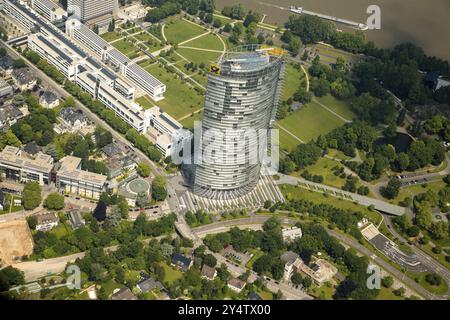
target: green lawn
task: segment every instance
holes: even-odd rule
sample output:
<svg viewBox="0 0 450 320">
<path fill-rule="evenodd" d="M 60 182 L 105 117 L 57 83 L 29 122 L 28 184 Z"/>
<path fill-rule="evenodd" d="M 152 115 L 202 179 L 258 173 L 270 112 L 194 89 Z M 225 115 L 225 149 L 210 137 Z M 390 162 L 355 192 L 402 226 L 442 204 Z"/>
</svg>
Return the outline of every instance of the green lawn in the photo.
<svg viewBox="0 0 450 320">
<path fill-rule="evenodd" d="M 252 267 L 255 261 L 264 254 L 264 252 L 258 249 L 253 249 L 249 251 L 253 253 L 253 254 L 252 258 L 247 262 L 246 266 L 247 268 L 252 269 Z"/>
<path fill-rule="evenodd" d="M 434 181 L 436 182 L 432 182 L 425 184 L 419 185 L 415 185 L 401 188 L 398 196 L 394 200 L 390 201 L 394 203 L 398 203 L 400 202 L 407 197 L 409 197 L 412 199 L 417 195 L 425 192 L 428 190 L 432 190 L 436 192 L 437 193 L 447 185 L 442 181 Z"/>
<path fill-rule="evenodd" d="M 280 185 L 280 190 L 287 199 L 301 200 L 305 200 L 317 204 L 327 204 L 332 206 L 338 208 L 345 210 L 358 211 L 363 213 L 375 223 L 379 223 L 381 218 L 379 214 L 375 211 L 371 211 L 366 207 L 355 203 L 351 201 L 338 198 L 330 195 L 326 196 L 322 193 L 309 190 L 296 186 L 286 184 Z"/>
<path fill-rule="evenodd" d="M 343 152 L 336 149 L 328 149 L 328 151 L 327 155 L 328 155 L 334 158 L 341 160 L 349 160 L 352 158 L 350 157 L 345 155 Z"/>
<path fill-rule="evenodd" d="M 316 103 L 313 102 L 303 106 L 298 110 L 295 111 L 284 119 L 279 122 L 282 126 L 301 139 L 306 142 L 316 138 L 320 135 L 323 135 L 344 124 L 344 121 L 343 121 Z"/>
<path fill-rule="evenodd" d="M 165 272 L 165 276 L 164 281 L 170 284 L 171 284 L 178 279 L 182 277 L 182 272 L 173 268 L 166 263 L 162 261 L 161 265 L 163 268 Z"/>
<path fill-rule="evenodd" d="M 203 116 L 203 111 L 201 111 L 191 116 L 190 116 L 180 122 L 183 126 L 184 127 L 188 129 L 193 129 L 194 127 L 194 122 L 197 121 L 201 121 Z"/>
<path fill-rule="evenodd" d="M 336 290 L 335 289 L 332 284 L 324 283 L 321 287 L 317 287 L 314 283 L 308 290 L 308 293 L 313 296 L 313 297 L 318 298 L 325 300 L 333 300 L 333 296 Z"/>
<path fill-rule="evenodd" d="M 295 68 L 293 63 L 288 63 L 286 65 L 283 90 L 281 98 L 282 100 L 286 100 L 293 96 L 298 90 L 301 84 L 301 80 L 304 78 L 304 74 L 300 68 Z"/>
<path fill-rule="evenodd" d="M 208 34 L 201 37 L 188 42 L 183 44 L 183 46 L 201 48 L 213 50 L 217 50 L 222 51 L 223 49 L 223 45 L 217 35 L 212 34 Z"/>
<path fill-rule="evenodd" d="M 381 287 L 381 288 L 377 297 L 376 296 L 376 300 L 405 300 L 405 298 L 403 297 L 397 296 L 392 292 L 395 291 L 391 288 L 389 288 Z"/>
<path fill-rule="evenodd" d="M 114 42 L 112 45 L 118 50 L 122 53 L 126 55 L 130 54 L 136 51 L 137 48 L 138 50 L 138 47 L 136 47 L 130 42 L 124 39 L 121 39 L 121 40 Z"/>
<path fill-rule="evenodd" d="M 143 108 L 146 110 L 151 108 L 155 106 L 155 105 L 152 101 L 148 96 L 142 96 L 135 100 L 135 102 L 137 102 Z"/>
<path fill-rule="evenodd" d="M 121 32 L 114 31 L 112 32 L 108 32 L 101 35 L 102 38 L 108 42 L 110 42 L 118 39 L 122 37 L 120 33 Z"/>
<path fill-rule="evenodd" d="M 181 19 L 175 19 L 173 20 L 165 26 L 164 32 L 168 41 L 177 44 L 181 42 L 185 41 L 201 34 L 205 32 L 203 28 L 193 23 L 184 20 L 180 18 Z"/>
<path fill-rule="evenodd" d="M 193 112 L 203 107 L 203 96 L 198 93 L 194 89 L 181 80 L 178 76 L 173 73 L 169 73 L 163 66 L 155 64 L 146 68 L 151 74 L 157 78 L 167 86 L 167 88 L 164 99 L 156 103 L 155 104 L 161 107 L 163 110 L 176 119 L 192 113 Z"/>
<path fill-rule="evenodd" d="M 313 165 L 309 166 L 305 169 L 309 171 L 312 175 L 320 175 L 324 177 L 324 184 L 339 188 L 340 188 L 344 185 L 346 180 L 339 177 L 333 174 L 332 168 L 336 166 L 342 167 L 342 165 L 337 161 L 322 157 Z"/>
<path fill-rule="evenodd" d="M 50 231 L 54 234 L 56 235 L 58 239 L 62 237 L 71 233 L 72 232 L 71 227 L 66 225 L 66 224 L 61 223 Z"/>
<path fill-rule="evenodd" d="M 315 97 L 318 101 L 326 106 L 344 118 L 348 120 L 351 120 L 357 116 L 354 113 L 351 109 L 348 101 L 343 100 L 339 100 L 334 97 L 330 95 L 326 95 L 328 96 L 320 97 Z"/>
<path fill-rule="evenodd" d="M 296 139 L 289 134 L 285 131 L 279 128 L 278 127 L 279 133 L 279 137 L 280 149 L 283 150 L 290 152 L 294 150 L 296 146 L 298 146 L 301 142 Z"/>
<path fill-rule="evenodd" d="M 178 48 L 177 51 L 179 54 L 188 60 L 192 62 L 197 64 L 204 63 L 207 65 L 217 62 L 218 58 L 220 57 L 221 53 L 217 52 L 199 51 L 200 50 L 182 48 Z"/>
</svg>

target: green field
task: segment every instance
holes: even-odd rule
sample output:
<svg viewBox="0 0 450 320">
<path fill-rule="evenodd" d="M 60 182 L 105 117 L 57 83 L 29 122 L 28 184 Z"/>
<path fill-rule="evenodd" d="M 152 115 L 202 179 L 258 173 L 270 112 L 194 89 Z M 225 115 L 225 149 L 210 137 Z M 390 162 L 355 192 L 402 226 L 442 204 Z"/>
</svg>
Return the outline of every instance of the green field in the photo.
<svg viewBox="0 0 450 320">
<path fill-rule="evenodd" d="M 301 84 L 301 80 L 304 78 L 304 74 L 300 68 L 296 69 L 293 64 L 294 63 L 288 63 L 286 66 L 284 81 L 284 85 L 283 92 L 281 98 L 282 100 L 286 100 L 293 96 L 297 91 L 299 88 Z"/>
<path fill-rule="evenodd" d="M 279 129 L 279 137 L 280 149 L 285 151 L 290 152 L 294 150 L 296 146 L 298 146 L 301 142 L 296 139 L 289 134 L 285 131 L 281 129 Z"/>
<path fill-rule="evenodd" d="M 348 101 L 343 100 L 339 100 L 334 97 L 330 95 L 326 95 L 328 96 L 320 97 L 315 97 L 315 99 L 329 108 L 344 118 L 348 120 L 351 120 L 357 116 L 354 113 L 351 109 Z"/>
<path fill-rule="evenodd" d="M 128 55 L 134 53 L 138 47 L 136 47 L 130 42 L 124 39 L 121 39 L 121 40 L 114 42 L 112 45 L 123 54 Z"/>
<path fill-rule="evenodd" d="M 446 294 L 448 290 L 448 286 L 444 279 L 442 279 L 442 283 L 438 286 L 434 286 L 429 284 L 425 279 L 427 273 L 421 273 L 417 274 L 417 272 L 414 277 L 415 280 L 423 287 L 430 292 L 440 295 Z"/>
<path fill-rule="evenodd" d="M 344 121 L 343 121 L 316 103 L 313 102 L 303 106 L 298 110 L 295 111 L 287 117 L 279 122 L 282 126 L 301 139 L 306 142 L 316 138 L 320 135 L 323 135 L 344 124 Z"/>
<path fill-rule="evenodd" d="M 161 107 L 163 110 L 176 119 L 189 114 L 203 107 L 203 97 L 192 88 L 182 81 L 179 77 L 172 73 L 169 73 L 163 66 L 154 64 L 146 68 L 146 70 L 165 84 L 166 84 L 167 88 L 164 99 L 155 104 Z"/>
<path fill-rule="evenodd" d="M 218 59 L 221 54 L 222 53 L 216 52 L 210 52 L 192 49 L 182 48 L 178 48 L 177 51 L 179 54 L 188 60 L 192 62 L 197 64 L 204 63 L 207 65 L 211 63 L 215 63 Z"/>
<path fill-rule="evenodd" d="M 310 173 L 313 175 L 319 175 L 323 176 L 324 180 L 324 184 L 339 188 L 340 188 L 344 185 L 346 180 L 339 177 L 333 174 L 332 168 L 336 166 L 343 167 L 340 163 L 334 160 L 322 157 L 313 165 L 309 166 L 305 168 Z"/>
<path fill-rule="evenodd" d="M 184 126 L 182 127 L 184 127 L 188 129 L 193 129 L 194 127 L 194 122 L 197 121 L 201 121 L 203 116 L 203 111 L 201 111 L 191 116 L 190 116 L 179 122 Z"/>
<path fill-rule="evenodd" d="M 186 21 L 182 19 L 175 19 L 168 23 L 165 27 L 164 32 L 168 41 L 177 44 L 181 42 L 185 41 L 201 34 L 205 32 L 203 28 L 190 22 Z"/>
<path fill-rule="evenodd" d="M 192 47 L 201 48 L 213 50 L 217 50 L 221 51 L 224 49 L 222 43 L 217 35 L 212 34 L 208 34 L 201 37 L 185 43 L 182 45 L 185 46 Z"/>
<path fill-rule="evenodd" d="M 112 32 L 108 32 L 101 35 L 102 38 L 108 42 L 110 42 L 114 40 L 116 40 L 122 37 L 120 33 L 121 32 L 114 31 Z"/>
<path fill-rule="evenodd" d="M 399 194 L 396 199 L 390 202 L 396 203 L 400 202 L 406 198 L 406 197 L 410 197 L 412 199 L 417 195 L 421 193 L 423 193 L 429 190 L 435 191 L 437 193 L 447 185 L 442 181 L 436 181 L 434 182 L 430 182 L 426 184 L 409 186 L 410 187 L 404 187 L 400 188 L 400 190 Z"/>
</svg>

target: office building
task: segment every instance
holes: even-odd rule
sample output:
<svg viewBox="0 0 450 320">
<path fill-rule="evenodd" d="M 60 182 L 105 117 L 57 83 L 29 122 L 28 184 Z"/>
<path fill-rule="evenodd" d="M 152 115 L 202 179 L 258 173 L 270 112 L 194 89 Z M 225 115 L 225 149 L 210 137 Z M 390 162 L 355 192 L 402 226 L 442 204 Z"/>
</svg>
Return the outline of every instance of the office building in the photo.
<svg viewBox="0 0 450 320">
<path fill-rule="evenodd" d="M 107 177 L 103 175 L 82 170 L 81 169 L 81 158 L 70 156 L 65 156 L 58 164 L 56 168 L 56 187 L 65 193 L 78 195 L 93 199 L 99 199 L 101 193 L 105 191 Z"/>
<path fill-rule="evenodd" d="M 107 26 L 112 20 L 115 12 L 117 9 L 118 4 L 117 0 L 100 0 L 102 1 L 94 0 L 68 0 L 68 12 L 80 20 L 85 23 L 90 27 L 97 25 L 101 27 Z"/>
<path fill-rule="evenodd" d="M 261 160 L 257 156 L 259 144 L 267 150 L 267 142 L 259 138 L 258 133 L 269 130 L 275 118 L 284 74 L 284 59 L 282 53 L 270 48 L 265 49 L 256 45 L 249 45 L 236 48 L 224 54 L 217 65 L 217 73 L 209 75 L 202 126 L 202 143 L 198 144 L 195 151 L 194 192 L 207 197 L 228 199 L 244 195 L 253 189 L 260 178 Z M 223 136 L 210 139 L 203 136 L 210 129 L 218 132 Z"/>
<path fill-rule="evenodd" d="M 62 20 L 67 17 L 67 12 L 55 2 L 51 0 L 31 0 L 30 3 L 31 7 L 43 17 L 51 22 L 58 21 Z"/>
<path fill-rule="evenodd" d="M 0 170 L 2 177 L 19 182 L 36 182 L 41 185 L 48 184 L 50 178 L 50 174 L 53 167 L 53 158 L 50 156 L 39 152 L 34 158 L 28 157 L 18 148 L 11 146 L 6 146 L 0 153 Z"/>
</svg>

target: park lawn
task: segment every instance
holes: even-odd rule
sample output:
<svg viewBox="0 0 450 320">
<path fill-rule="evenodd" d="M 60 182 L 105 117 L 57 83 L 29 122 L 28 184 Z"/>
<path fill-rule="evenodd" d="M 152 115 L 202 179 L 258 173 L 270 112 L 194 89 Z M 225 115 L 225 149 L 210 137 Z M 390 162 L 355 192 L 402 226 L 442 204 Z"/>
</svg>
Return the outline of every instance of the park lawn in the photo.
<svg viewBox="0 0 450 320">
<path fill-rule="evenodd" d="M 345 210 L 350 210 L 356 212 L 358 211 L 364 214 L 374 222 L 378 224 L 381 218 L 379 214 L 375 211 L 370 211 L 367 207 L 360 205 L 348 200 L 346 200 L 329 195 L 327 196 L 319 192 L 317 192 L 296 186 L 285 184 L 280 185 L 280 189 L 283 195 L 288 199 L 300 200 L 304 200 L 309 201 L 316 204 L 326 204 L 338 208 Z"/>
<path fill-rule="evenodd" d="M 338 114 L 342 117 L 348 120 L 352 120 L 356 117 L 355 113 L 351 110 L 350 106 L 350 102 L 347 100 L 339 100 L 334 97 L 331 95 L 327 95 L 323 97 L 316 97 L 314 98 Z"/>
<path fill-rule="evenodd" d="M 376 298 L 376 300 L 405 300 L 405 297 L 397 296 L 393 293 L 394 289 L 390 288 L 381 287 L 378 295 Z"/>
<path fill-rule="evenodd" d="M 292 152 L 301 142 L 296 139 L 289 134 L 287 132 L 280 128 L 278 128 L 279 132 L 279 141 L 280 149 L 288 152 Z"/>
<path fill-rule="evenodd" d="M 425 279 L 425 278 L 427 274 L 426 272 L 424 273 L 411 273 L 409 274 L 413 275 L 413 279 L 417 282 L 424 288 L 430 292 L 438 295 L 442 295 L 446 294 L 448 290 L 448 286 L 445 280 L 445 279 L 442 278 L 441 284 L 438 286 L 434 286 L 429 284 Z"/>
<path fill-rule="evenodd" d="M 164 99 L 155 103 L 163 109 L 163 110 L 176 119 L 178 119 L 195 111 L 203 107 L 203 97 L 192 87 L 187 84 L 176 75 L 167 71 L 163 66 L 154 64 L 144 69 L 146 70 L 165 84 L 167 88 Z"/>
<path fill-rule="evenodd" d="M 168 41 L 177 44 L 197 36 L 205 32 L 205 30 L 200 26 L 193 23 L 180 18 L 181 19 L 175 19 L 173 20 L 165 26 L 164 32 Z"/>
<path fill-rule="evenodd" d="M 108 42 L 110 42 L 118 39 L 122 37 L 121 33 L 116 31 L 112 31 L 114 32 L 108 32 L 101 35 L 102 38 Z"/>
<path fill-rule="evenodd" d="M 284 80 L 284 85 L 282 94 L 281 98 L 282 100 L 286 100 L 293 96 L 298 90 L 301 84 L 301 81 L 304 76 L 303 71 L 299 68 L 295 68 L 293 63 L 287 63 L 286 66 Z"/>
<path fill-rule="evenodd" d="M 312 102 L 303 106 L 292 113 L 284 119 L 278 122 L 293 134 L 306 142 L 328 133 L 334 129 L 344 124 L 344 121 L 343 121 L 316 103 Z"/>
<path fill-rule="evenodd" d="M 196 113 L 192 116 L 190 116 L 180 121 L 184 128 L 189 129 L 193 129 L 194 127 L 194 122 L 197 121 L 201 121 L 203 116 L 203 111 L 199 111 L 201 112 Z"/>
<path fill-rule="evenodd" d="M 165 272 L 164 282 L 171 284 L 178 279 L 182 277 L 182 272 L 173 268 L 166 263 L 167 262 L 162 262 L 160 265 L 162 266 Z"/>
<path fill-rule="evenodd" d="M 124 39 L 120 39 L 122 40 L 117 41 L 112 44 L 115 48 L 125 55 L 133 53 L 138 48 L 136 47 L 130 42 Z"/>
<path fill-rule="evenodd" d="M 350 157 L 345 155 L 343 152 L 336 149 L 328 149 L 328 151 L 327 155 L 334 158 L 341 160 L 348 160 L 353 159 Z"/>
<path fill-rule="evenodd" d="M 417 195 L 426 192 L 427 190 L 431 190 L 437 193 L 438 192 L 446 186 L 446 183 L 441 180 L 441 181 L 430 182 L 426 184 L 409 186 L 400 188 L 400 192 L 396 198 L 390 202 L 398 203 L 405 199 L 406 197 L 410 197 L 412 199 Z"/>
<path fill-rule="evenodd" d="M 184 42 L 183 46 L 193 47 L 206 49 L 223 51 L 223 45 L 218 36 L 210 33 L 205 35 L 201 37 L 185 43 Z"/>
<path fill-rule="evenodd" d="M 341 188 L 345 183 L 346 180 L 339 177 L 334 174 L 332 169 L 337 166 L 342 167 L 340 163 L 334 160 L 322 157 L 313 165 L 307 167 L 304 169 L 313 175 L 319 175 L 323 176 L 324 180 L 323 184 L 332 186 L 337 188 Z"/>
<path fill-rule="evenodd" d="M 221 53 L 217 52 L 213 52 L 197 50 L 193 49 L 182 48 L 178 48 L 177 51 L 179 54 L 188 60 L 194 63 L 198 64 L 205 63 L 207 66 L 212 63 L 216 63 L 221 54 Z"/>
<path fill-rule="evenodd" d="M 272 293 L 267 290 L 263 290 L 259 289 L 255 291 L 257 292 L 255 293 L 258 293 L 264 301 L 265 300 L 273 300 L 273 293 Z"/>
</svg>

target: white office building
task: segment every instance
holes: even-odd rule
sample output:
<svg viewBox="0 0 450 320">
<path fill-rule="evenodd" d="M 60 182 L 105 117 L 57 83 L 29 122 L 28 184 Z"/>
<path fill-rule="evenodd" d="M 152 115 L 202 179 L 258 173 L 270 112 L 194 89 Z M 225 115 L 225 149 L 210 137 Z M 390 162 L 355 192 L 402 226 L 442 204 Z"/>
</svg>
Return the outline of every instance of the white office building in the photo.
<svg viewBox="0 0 450 320">
<path fill-rule="evenodd" d="M 68 12 L 83 22 L 90 26 L 98 25 L 100 27 L 107 26 L 111 21 L 118 6 L 118 0 L 68 0 Z"/>
<path fill-rule="evenodd" d="M 63 20 L 67 16 L 67 12 L 55 2 L 50 0 L 30 0 L 30 4 L 32 8 L 46 19 L 50 21 L 51 22 Z"/>
</svg>

